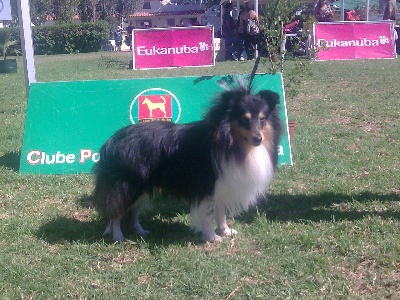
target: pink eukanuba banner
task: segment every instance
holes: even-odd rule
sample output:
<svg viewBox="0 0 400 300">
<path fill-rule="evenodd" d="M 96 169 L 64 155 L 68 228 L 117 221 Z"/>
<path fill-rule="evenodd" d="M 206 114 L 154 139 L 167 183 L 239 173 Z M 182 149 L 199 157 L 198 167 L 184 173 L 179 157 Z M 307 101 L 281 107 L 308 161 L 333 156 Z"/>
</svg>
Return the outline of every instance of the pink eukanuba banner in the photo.
<svg viewBox="0 0 400 300">
<path fill-rule="evenodd" d="M 197 27 L 186 27 L 180 28 L 176 27 L 170 28 L 161 28 L 137 30 L 133 30 L 132 35 L 133 69 L 146 69 L 169 68 L 186 67 L 209 66 L 213 66 L 215 62 L 214 57 L 213 32 L 213 27 L 205 26 L 199 26 Z"/>
<path fill-rule="evenodd" d="M 319 49 L 317 55 L 317 60 L 341 60 L 364 59 L 396 58 L 393 22 L 334 22 L 332 23 L 318 23 L 314 24 L 314 38 L 315 46 Z"/>
</svg>

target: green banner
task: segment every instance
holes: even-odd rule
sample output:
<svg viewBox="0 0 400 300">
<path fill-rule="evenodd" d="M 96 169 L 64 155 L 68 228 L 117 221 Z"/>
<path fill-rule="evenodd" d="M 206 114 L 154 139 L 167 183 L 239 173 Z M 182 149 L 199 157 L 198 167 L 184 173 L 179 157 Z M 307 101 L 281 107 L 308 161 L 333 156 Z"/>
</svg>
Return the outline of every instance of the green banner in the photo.
<svg viewBox="0 0 400 300">
<path fill-rule="evenodd" d="M 21 153 L 20 174 L 66 174 L 87 173 L 91 172 L 94 164 L 99 158 L 98 151 L 102 145 L 111 135 L 124 126 L 134 123 L 150 121 L 155 118 L 180 123 L 186 123 L 199 120 L 206 111 L 210 103 L 216 95 L 222 91 L 219 81 L 231 79 L 229 75 L 165 78 L 89 81 L 33 83 L 30 87 L 23 144 Z M 292 161 L 290 145 L 288 137 L 286 109 L 283 90 L 282 78 L 280 74 L 257 74 L 254 79 L 253 86 L 255 92 L 265 89 L 269 89 L 278 93 L 281 97 L 280 114 L 284 124 L 284 133 L 280 141 L 278 163 L 291 165 Z"/>
</svg>

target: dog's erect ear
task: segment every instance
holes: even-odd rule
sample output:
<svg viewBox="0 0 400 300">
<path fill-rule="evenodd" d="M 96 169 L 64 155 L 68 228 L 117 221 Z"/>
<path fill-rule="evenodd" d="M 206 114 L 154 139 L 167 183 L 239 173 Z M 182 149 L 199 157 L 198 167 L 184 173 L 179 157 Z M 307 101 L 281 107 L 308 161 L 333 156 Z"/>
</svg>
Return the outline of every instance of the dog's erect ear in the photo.
<svg viewBox="0 0 400 300">
<path fill-rule="evenodd" d="M 231 93 L 233 92 L 227 91 L 218 96 L 220 97 L 216 99 L 214 103 L 211 107 L 207 115 L 207 118 L 213 123 L 219 123 L 221 118 L 226 116 L 226 112 L 230 106 L 231 98 Z"/>
<path fill-rule="evenodd" d="M 280 103 L 279 95 L 276 93 L 270 90 L 263 90 L 259 92 L 258 95 L 266 101 L 271 111 L 272 110 L 274 109 L 276 105 Z"/>
<path fill-rule="evenodd" d="M 209 111 L 206 116 L 206 118 L 212 125 L 219 126 L 223 119 L 228 118 L 232 109 L 232 107 L 242 99 L 245 92 L 241 91 L 233 90 L 229 90 L 231 91 L 226 91 L 219 95 L 219 96 L 211 107 Z"/>
</svg>

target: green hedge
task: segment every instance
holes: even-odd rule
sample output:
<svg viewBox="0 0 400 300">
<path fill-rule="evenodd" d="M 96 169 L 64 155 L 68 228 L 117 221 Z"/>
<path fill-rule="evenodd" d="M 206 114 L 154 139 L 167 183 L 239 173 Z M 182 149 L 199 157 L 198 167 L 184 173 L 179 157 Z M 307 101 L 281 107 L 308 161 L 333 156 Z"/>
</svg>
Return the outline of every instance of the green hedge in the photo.
<svg viewBox="0 0 400 300">
<path fill-rule="evenodd" d="M 50 26 L 38 26 L 32 27 L 32 34 L 34 53 L 38 55 L 43 54 L 59 54 L 80 53 L 95 52 L 100 50 L 102 41 L 109 39 L 110 29 L 110 24 L 105 21 L 98 21 L 96 22 L 88 22 L 77 24 L 65 24 Z M 21 48 L 19 41 L 19 28 L 3 28 L 2 30 L 10 30 L 12 38 L 18 40 L 17 48 Z M 10 49 L 9 53 L 15 53 L 14 49 Z"/>
</svg>

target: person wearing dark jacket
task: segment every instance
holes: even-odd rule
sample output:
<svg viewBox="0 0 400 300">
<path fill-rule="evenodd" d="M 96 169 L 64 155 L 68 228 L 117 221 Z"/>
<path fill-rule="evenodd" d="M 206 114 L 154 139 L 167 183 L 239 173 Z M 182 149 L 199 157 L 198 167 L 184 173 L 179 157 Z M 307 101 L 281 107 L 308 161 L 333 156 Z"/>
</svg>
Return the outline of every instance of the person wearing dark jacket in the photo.
<svg viewBox="0 0 400 300">
<path fill-rule="evenodd" d="M 222 27 L 223 31 L 223 36 L 225 40 L 225 60 L 244 60 L 241 56 L 242 51 L 241 42 L 238 35 L 238 28 L 237 24 L 233 18 L 231 14 L 233 7 L 232 3 L 227 3 L 225 4 L 223 16 L 223 23 Z"/>
<path fill-rule="evenodd" d="M 123 38 L 122 33 L 122 27 L 118 26 L 116 31 L 114 33 L 114 38 L 116 47 L 116 51 L 121 51 L 122 42 Z"/>
<path fill-rule="evenodd" d="M 384 10 L 383 19 L 384 20 L 389 20 L 396 21 L 396 17 L 397 7 L 396 0 L 386 0 L 386 5 Z"/>
</svg>

